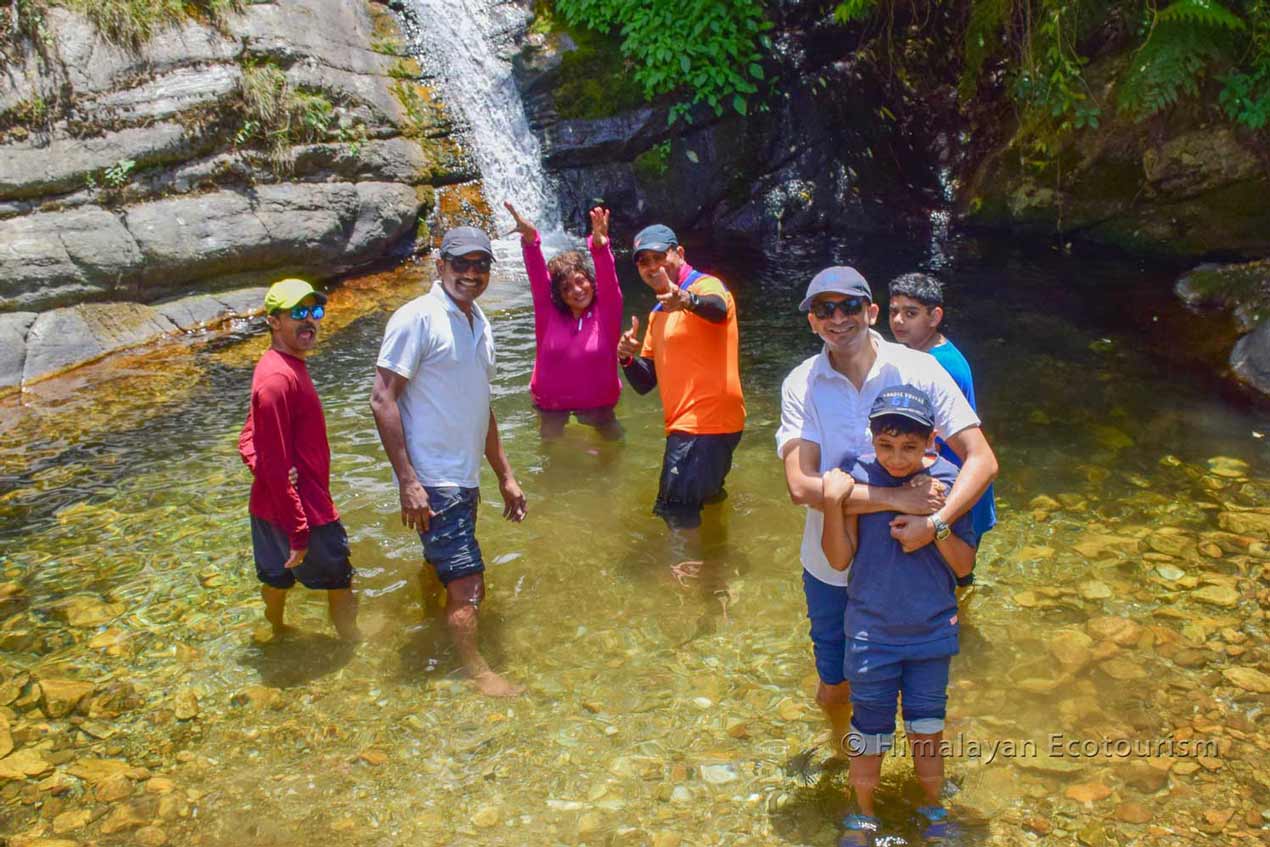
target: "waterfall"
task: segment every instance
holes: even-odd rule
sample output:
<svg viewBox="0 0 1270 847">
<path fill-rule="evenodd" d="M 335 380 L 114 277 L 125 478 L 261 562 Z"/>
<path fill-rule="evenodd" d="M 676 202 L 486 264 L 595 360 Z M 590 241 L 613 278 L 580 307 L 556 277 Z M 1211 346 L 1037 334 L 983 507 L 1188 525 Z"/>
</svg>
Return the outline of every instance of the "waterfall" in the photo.
<svg viewBox="0 0 1270 847">
<path fill-rule="evenodd" d="M 436 78 L 442 98 L 466 126 L 466 139 L 481 174 L 486 199 L 494 212 L 500 236 L 514 226 L 502 203 L 509 199 L 519 212 L 537 225 L 549 254 L 570 245 L 563 232 L 555 189 L 543 167 L 540 146 L 529 125 L 507 52 L 526 25 L 531 13 L 509 0 L 405 0 L 418 25 L 411 34 L 413 52 Z M 497 255 L 520 262 L 516 238 L 501 238 L 496 245 Z"/>
</svg>

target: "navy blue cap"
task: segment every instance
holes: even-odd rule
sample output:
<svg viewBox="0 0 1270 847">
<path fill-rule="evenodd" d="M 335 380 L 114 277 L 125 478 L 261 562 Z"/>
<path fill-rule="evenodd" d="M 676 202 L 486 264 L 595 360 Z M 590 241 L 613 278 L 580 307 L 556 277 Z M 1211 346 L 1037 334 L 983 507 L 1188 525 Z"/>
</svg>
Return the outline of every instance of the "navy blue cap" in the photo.
<svg viewBox="0 0 1270 847">
<path fill-rule="evenodd" d="M 850 266 L 832 266 L 821 271 L 814 276 L 809 285 L 805 297 L 799 307 L 802 312 L 809 312 L 813 298 L 823 293 L 838 293 L 850 296 L 863 296 L 873 303 L 873 298 L 869 284 L 861 274 Z"/>
<path fill-rule="evenodd" d="M 463 226 L 449 229 L 443 236 L 440 249 L 443 256 L 454 257 L 460 257 L 475 252 L 485 253 L 491 260 L 495 259 L 490 240 L 487 234 L 478 228 L 469 226 Z"/>
<path fill-rule="evenodd" d="M 931 402 L 926 393 L 910 385 L 885 388 L 874 401 L 869 414 L 870 421 L 882 416 L 895 415 L 902 416 L 928 427 L 934 427 L 933 410 Z"/>
<path fill-rule="evenodd" d="M 643 229 L 636 234 L 633 244 L 633 253 L 637 254 L 642 251 L 664 252 L 679 244 L 677 237 L 673 230 L 667 226 L 660 224 L 654 224 Z"/>
</svg>

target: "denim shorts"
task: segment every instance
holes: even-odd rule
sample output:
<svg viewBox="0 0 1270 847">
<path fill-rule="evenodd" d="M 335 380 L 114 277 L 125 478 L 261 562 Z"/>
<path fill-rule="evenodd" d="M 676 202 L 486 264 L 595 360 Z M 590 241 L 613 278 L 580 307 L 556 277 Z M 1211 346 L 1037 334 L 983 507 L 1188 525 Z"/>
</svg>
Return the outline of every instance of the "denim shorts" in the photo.
<svg viewBox="0 0 1270 847">
<path fill-rule="evenodd" d="M 480 495 L 478 488 L 444 487 L 425 487 L 432 513 L 428 529 L 420 534 L 426 561 L 434 567 L 441 584 L 446 585 L 455 580 L 474 574 L 482 573 L 485 569 L 480 548 L 475 535 L 477 512 Z"/>
<path fill-rule="evenodd" d="M 321 590 L 348 589 L 351 585 L 353 570 L 351 566 L 347 535 L 339 520 L 310 529 L 309 546 L 301 564 L 291 569 L 283 567 L 291 554 L 290 542 L 286 533 L 274 524 L 253 515 L 251 519 L 252 542 L 257 576 L 260 582 L 278 589 L 289 589 L 298 581 L 307 588 Z"/>
<path fill-rule="evenodd" d="M 844 666 L 846 644 L 845 625 L 845 613 L 847 602 L 847 590 L 845 586 L 837 586 L 824 583 L 803 569 L 803 583 L 806 599 L 817 672 L 821 681 L 827 685 L 835 685 L 845 681 Z"/>
<path fill-rule="evenodd" d="M 951 635 L 927 642 L 902 645 L 881 644 L 861 639 L 850 639 L 847 644 L 844 672 L 851 684 L 852 720 L 848 746 L 852 753 L 877 754 L 889 750 L 893 742 L 897 708 L 902 694 L 905 728 L 907 733 L 930 734 L 940 732 L 944 727 L 951 656 L 958 652 L 957 635 Z"/>
<path fill-rule="evenodd" d="M 706 503 L 719 501 L 725 496 L 724 481 L 731 468 L 733 453 L 742 437 L 742 433 L 718 434 L 693 434 L 673 432 L 668 435 L 664 455 L 658 493 L 653 512 L 664 519 L 671 529 L 691 529 L 701 526 L 701 509 Z"/>
</svg>

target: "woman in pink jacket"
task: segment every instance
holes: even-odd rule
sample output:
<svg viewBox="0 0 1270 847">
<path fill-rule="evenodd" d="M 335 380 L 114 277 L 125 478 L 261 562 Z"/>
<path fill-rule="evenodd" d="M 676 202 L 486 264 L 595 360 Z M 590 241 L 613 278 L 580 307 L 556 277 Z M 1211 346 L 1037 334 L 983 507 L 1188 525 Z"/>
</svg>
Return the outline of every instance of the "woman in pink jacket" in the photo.
<svg viewBox="0 0 1270 847">
<path fill-rule="evenodd" d="M 530 386 L 531 395 L 541 421 L 540 431 L 543 438 L 559 437 L 572 413 L 580 423 L 595 427 L 605 439 L 621 439 L 623 431 L 613 412 L 621 389 L 615 353 L 621 331 L 622 299 L 608 234 L 609 212 L 597 206 L 590 211 L 592 234 L 588 239 L 591 262 L 581 250 L 564 251 L 545 262 L 538 233 L 533 224 L 521 217 L 509 201 L 504 203 L 521 234 L 524 263 L 529 277 L 535 313 L 536 356 Z"/>
</svg>

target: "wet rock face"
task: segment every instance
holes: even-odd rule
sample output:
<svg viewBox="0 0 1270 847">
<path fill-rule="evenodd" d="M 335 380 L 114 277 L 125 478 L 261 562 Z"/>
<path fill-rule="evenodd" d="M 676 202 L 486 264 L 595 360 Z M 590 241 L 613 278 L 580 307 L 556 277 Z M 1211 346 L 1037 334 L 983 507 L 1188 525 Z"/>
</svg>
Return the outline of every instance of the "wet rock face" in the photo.
<svg viewBox="0 0 1270 847">
<path fill-rule="evenodd" d="M 716 117 L 710 109 L 700 108 L 689 121 L 669 124 L 666 104 L 641 105 L 594 118 L 562 119 L 570 104 L 560 102 L 561 92 L 569 94 L 560 70 L 561 56 L 576 48 L 562 33 L 548 39 L 536 34 L 525 39 L 516 69 L 531 127 L 539 134 L 547 165 L 558 180 L 566 228 L 583 228 L 587 209 L 596 197 L 606 200 L 620 229 L 636 228 L 656 219 L 678 229 L 702 231 L 716 237 L 772 240 L 802 233 L 892 232 L 926 224 L 928 210 L 941 202 L 932 158 L 918 150 L 936 147 L 932 132 L 915 134 L 895 122 L 878 120 L 876 110 L 885 101 L 874 70 L 855 64 L 844 42 L 807 50 L 802 41 L 815 39 L 788 22 L 787 44 L 775 52 L 781 78 L 799 81 L 770 99 L 770 110 Z"/>
</svg>

